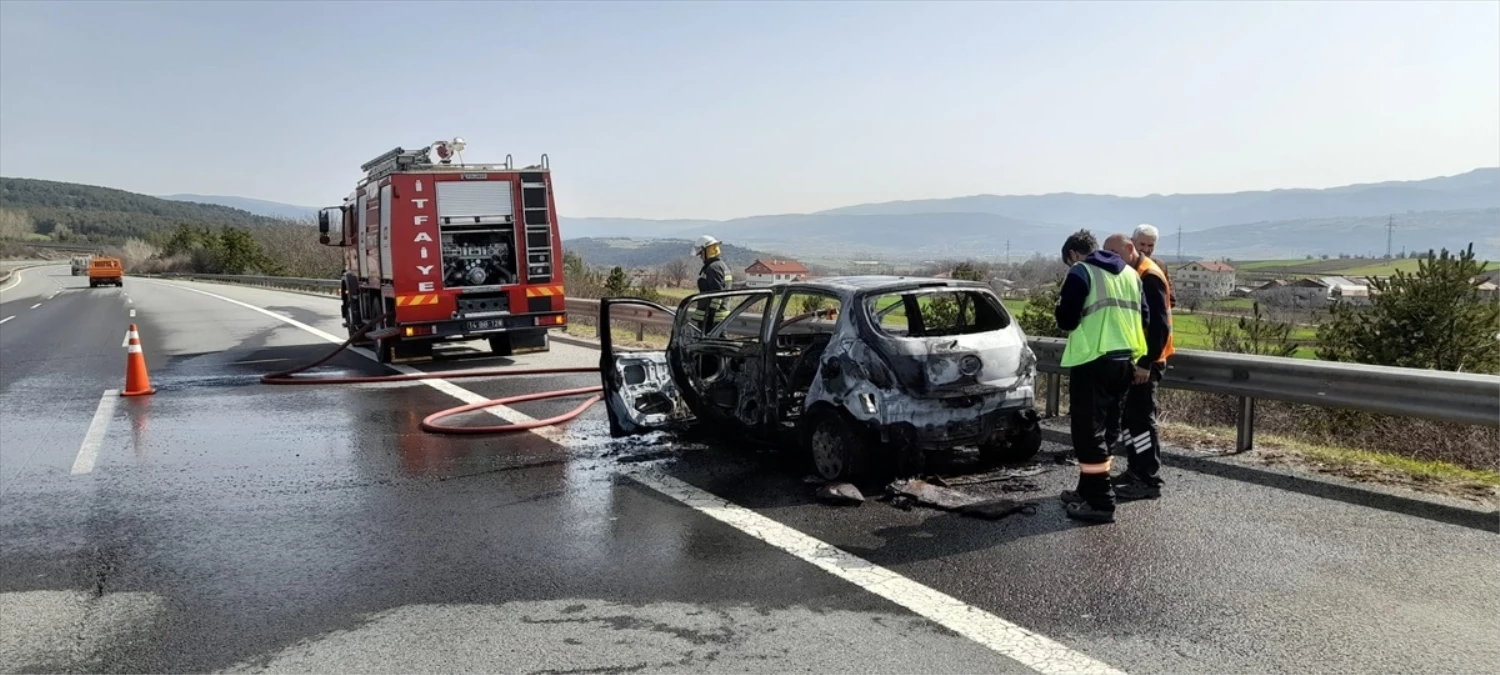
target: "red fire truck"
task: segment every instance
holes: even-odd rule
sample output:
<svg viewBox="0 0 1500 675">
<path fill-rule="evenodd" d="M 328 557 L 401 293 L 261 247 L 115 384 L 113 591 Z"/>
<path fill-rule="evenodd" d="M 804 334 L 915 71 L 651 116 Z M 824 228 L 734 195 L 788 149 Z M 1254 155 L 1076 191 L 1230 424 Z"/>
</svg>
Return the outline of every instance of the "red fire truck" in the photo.
<svg viewBox="0 0 1500 675">
<path fill-rule="evenodd" d="M 509 155 L 503 165 L 462 164 L 463 140 L 454 138 L 412 152 L 398 147 L 361 166 L 366 175 L 342 205 L 319 211 L 320 243 L 344 248 L 342 290 L 344 322 L 351 334 L 383 314 L 384 318 L 360 343 L 372 344 L 381 362 L 429 356 L 435 341 L 487 339 L 497 355 L 548 350 L 548 329 L 566 326 L 560 243 L 550 170 L 545 154 L 538 165 L 515 169 Z"/>
</svg>

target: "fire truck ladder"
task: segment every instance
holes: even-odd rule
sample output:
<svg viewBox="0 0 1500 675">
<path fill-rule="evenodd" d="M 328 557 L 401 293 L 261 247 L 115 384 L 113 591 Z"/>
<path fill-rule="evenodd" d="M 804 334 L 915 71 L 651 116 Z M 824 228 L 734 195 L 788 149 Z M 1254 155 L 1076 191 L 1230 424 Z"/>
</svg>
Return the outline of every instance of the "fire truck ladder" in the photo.
<svg viewBox="0 0 1500 675">
<path fill-rule="evenodd" d="M 550 216 L 550 206 L 544 172 L 521 172 L 523 219 L 526 240 L 527 274 L 528 283 L 547 283 L 553 279 L 552 242 Z M 547 169 L 547 156 L 543 154 L 541 164 L 530 168 Z"/>
</svg>

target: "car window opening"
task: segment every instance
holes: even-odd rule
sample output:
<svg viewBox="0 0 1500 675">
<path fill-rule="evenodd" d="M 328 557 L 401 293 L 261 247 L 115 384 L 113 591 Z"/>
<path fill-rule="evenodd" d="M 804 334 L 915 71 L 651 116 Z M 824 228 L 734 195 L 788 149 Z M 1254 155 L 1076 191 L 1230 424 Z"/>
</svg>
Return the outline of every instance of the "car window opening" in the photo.
<svg viewBox="0 0 1500 675">
<path fill-rule="evenodd" d="M 774 324 L 775 358 L 774 369 L 782 395 L 776 402 L 778 419 L 786 426 L 794 425 L 800 417 L 806 397 L 816 378 L 821 357 L 836 329 L 840 305 L 839 297 L 827 293 L 798 291 L 787 295 L 783 300 Z"/>
<path fill-rule="evenodd" d="M 939 291 L 914 291 L 874 295 L 866 300 L 866 306 L 878 330 L 890 336 L 915 338 L 956 336 L 1003 330 L 1010 325 L 1010 317 L 1003 308 L 987 294 L 970 290 Z"/>
</svg>

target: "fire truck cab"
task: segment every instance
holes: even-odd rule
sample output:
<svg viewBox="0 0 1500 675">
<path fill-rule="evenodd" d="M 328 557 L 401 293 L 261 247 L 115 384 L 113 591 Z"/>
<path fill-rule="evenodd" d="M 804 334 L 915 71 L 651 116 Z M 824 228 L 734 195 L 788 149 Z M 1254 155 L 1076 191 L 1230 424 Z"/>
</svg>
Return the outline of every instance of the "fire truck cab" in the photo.
<svg viewBox="0 0 1500 675">
<path fill-rule="evenodd" d="M 550 171 L 545 154 L 539 164 L 515 169 L 508 154 L 504 164 L 479 165 L 452 162 L 465 146 L 460 138 L 411 151 L 398 147 L 361 166 L 366 175 L 341 205 L 319 211 L 320 243 L 344 248 L 344 269 L 341 287 L 344 322 L 350 334 L 380 318 L 359 343 L 372 344 L 381 363 L 430 356 L 435 341 L 487 339 L 496 355 L 548 350 L 548 330 L 566 326 L 560 244 Z"/>
</svg>

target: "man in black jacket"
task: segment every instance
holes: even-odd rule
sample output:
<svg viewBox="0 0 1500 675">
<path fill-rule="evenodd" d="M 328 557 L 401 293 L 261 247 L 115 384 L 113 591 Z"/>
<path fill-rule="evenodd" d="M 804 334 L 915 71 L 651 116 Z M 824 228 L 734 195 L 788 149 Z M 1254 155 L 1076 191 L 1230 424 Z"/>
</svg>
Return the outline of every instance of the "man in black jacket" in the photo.
<svg viewBox="0 0 1500 675">
<path fill-rule="evenodd" d="M 1146 335 L 1147 353 L 1136 361 L 1132 385 L 1125 399 L 1124 425 L 1130 435 L 1124 447 L 1128 457 L 1128 469 L 1115 479 L 1115 497 L 1121 501 L 1158 498 L 1163 480 L 1159 477 L 1160 463 L 1160 437 L 1156 419 L 1157 405 L 1157 389 L 1165 368 L 1166 360 L 1173 350 L 1172 337 L 1170 286 L 1163 269 L 1139 249 L 1148 247 L 1154 250 L 1155 228 L 1145 224 L 1137 228 L 1133 241 L 1118 234 L 1109 237 L 1103 247 L 1115 253 L 1138 272 L 1142 282 L 1143 298 L 1147 306 L 1143 327 Z M 1112 447 L 1117 439 L 1111 439 Z"/>
</svg>

